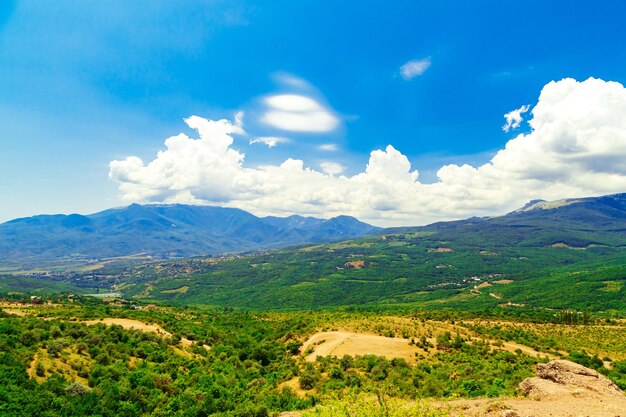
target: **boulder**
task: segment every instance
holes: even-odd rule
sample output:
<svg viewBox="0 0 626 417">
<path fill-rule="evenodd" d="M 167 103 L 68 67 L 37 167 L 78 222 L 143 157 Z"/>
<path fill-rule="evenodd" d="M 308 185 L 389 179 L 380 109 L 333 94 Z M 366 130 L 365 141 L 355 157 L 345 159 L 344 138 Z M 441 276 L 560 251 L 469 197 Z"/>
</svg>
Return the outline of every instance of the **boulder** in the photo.
<svg viewBox="0 0 626 417">
<path fill-rule="evenodd" d="M 543 364 L 537 364 L 536 377 L 528 378 L 520 383 L 519 388 L 521 393 L 533 399 L 561 398 L 565 396 L 584 397 L 619 397 L 624 398 L 624 392 L 611 381 L 596 371 L 567 360 L 556 360 Z"/>
</svg>

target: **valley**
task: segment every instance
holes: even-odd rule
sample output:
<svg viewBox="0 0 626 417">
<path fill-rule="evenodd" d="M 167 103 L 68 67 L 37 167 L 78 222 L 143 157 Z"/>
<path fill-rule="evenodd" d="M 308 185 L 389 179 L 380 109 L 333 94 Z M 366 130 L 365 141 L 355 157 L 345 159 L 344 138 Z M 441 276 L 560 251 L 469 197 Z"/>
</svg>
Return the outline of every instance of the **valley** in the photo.
<svg viewBox="0 0 626 417">
<path fill-rule="evenodd" d="M 607 410 L 620 410 L 622 397 L 573 396 L 567 406 L 546 394 L 537 401 L 521 388 L 544 365 L 566 360 L 593 370 L 622 389 L 626 388 L 626 239 L 623 224 L 626 214 L 626 194 L 556 203 L 535 203 L 507 215 L 434 224 L 422 227 L 378 230 L 347 239 L 217 255 L 167 258 L 127 255 L 64 263 L 61 257 L 0 274 L 0 377 L 6 384 L 0 390 L 0 411 L 9 417 L 46 408 L 48 415 L 134 416 L 139 415 L 298 417 L 348 415 L 355 417 L 466 416 L 538 415 L 569 416 L 576 407 L 591 416 L 605 416 L 596 406 L 601 400 Z M 584 388 L 569 386 L 549 388 L 567 394 Z"/>
</svg>

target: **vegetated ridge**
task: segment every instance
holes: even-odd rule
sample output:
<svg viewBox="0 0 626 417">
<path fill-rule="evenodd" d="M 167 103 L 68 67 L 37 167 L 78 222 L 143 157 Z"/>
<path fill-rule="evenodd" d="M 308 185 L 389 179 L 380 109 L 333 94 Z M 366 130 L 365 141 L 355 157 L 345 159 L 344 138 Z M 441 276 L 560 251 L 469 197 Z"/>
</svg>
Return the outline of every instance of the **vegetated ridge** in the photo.
<svg viewBox="0 0 626 417">
<path fill-rule="evenodd" d="M 624 311 L 626 295 L 626 193 L 594 198 L 567 200 L 555 205 L 534 203 L 504 216 L 438 223 L 423 227 L 387 229 L 371 235 L 341 242 L 292 248 L 251 255 L 209 265 L 200 271 L 173 277 L 153 277 L 144 270 L 117 286 L 126 296 L 180 303 L 192 303 L 264 309 L 271 308 L 319 308 L 333 306 L 418 306 L 435 308 L 476 309 L 492 308 L 511 309 L 531 308 Z"/>
</svg>

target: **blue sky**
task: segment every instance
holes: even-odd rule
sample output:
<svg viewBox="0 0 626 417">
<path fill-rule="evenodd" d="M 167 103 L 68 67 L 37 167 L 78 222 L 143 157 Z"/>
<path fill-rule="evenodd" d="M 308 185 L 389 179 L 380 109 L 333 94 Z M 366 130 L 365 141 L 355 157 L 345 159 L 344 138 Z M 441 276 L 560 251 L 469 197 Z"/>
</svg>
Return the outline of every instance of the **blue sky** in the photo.
<svg viewBox="0 0 626 417">
<path fill-rule="evenodd" d="M 164 139 L 182 132 L 191 137 L 199 136 L 182 121 L 193 114 L 211 120 L 230 118 L 242 110 L 245 133 L 234 137 L 232 148 L 245 155 L 245 167 L 279 165 L 288 158 L 304 161 L 304 166 L 322 172 L 322 164 L 335 163 L 329 172 L 350 177 L 363 172 L 372 151 L 390 146 L 405 156 L 424 184 L 438 181 L 437 171 L 446 164 L 479 166 L 486 163 L 510 140 L 531 129 L 525 122 L 507 132 L 503 131 L 504 114 L 525 105 L 535 106 L 545 85 L 569 77 L 582 82 L 590 77 L 623 84 L 626 80 L 626 29 L 622 21 L 626 7 L 621 1 L 574 2 L 430 1 L 202 1 L 121 1 L 96 2 L 92 1 L 5 1 L 0 4 L 0 189 L 3 196 L 0 219 L 50 212 L 90 212 L 135 201 L 173 201 L 169 192 L 136 193 L 119 188 L 129 177 L 111 171 L 110 162 L 136 155 L 147 164 L 164 148 Z M 318 129 L 284 129 L 285 125 L 268 123 L 268 99 L 282 94 L 310 98 L 331 125 Z M 376 221 L 379 212 L 394 212 L 395 208 L 373 204 L 368 214 L 353 210 L 343 201 L 331 210 L 300 208 L 296 202 L 279 209 L 249 198 L 201 197 L 192 189 L 189 201 L 238 206 L 263 214 L 296 212 L 309 215 L 336 214 L 343 210 Z M 418 223 L 438 216 L 411 215 L 398 207 L 398 222 Z M 442 210 L 448 219 L 474 213 L 470 208 Z M 282 138 L 271 148 L 253 140 L 260 137 Z M 402 66 L 413 61 L 417 72 L 412 78 L 402 73 Z M 560 191 L 599 192 L 605 189 L 578 186 Z M 498 206 L 498 210 L 519 203 L 510 199 Z M 391 217 L 383 213 L 380 224 Z M 488 212 L 481 206 L 475 213 Z"/>
</svg>

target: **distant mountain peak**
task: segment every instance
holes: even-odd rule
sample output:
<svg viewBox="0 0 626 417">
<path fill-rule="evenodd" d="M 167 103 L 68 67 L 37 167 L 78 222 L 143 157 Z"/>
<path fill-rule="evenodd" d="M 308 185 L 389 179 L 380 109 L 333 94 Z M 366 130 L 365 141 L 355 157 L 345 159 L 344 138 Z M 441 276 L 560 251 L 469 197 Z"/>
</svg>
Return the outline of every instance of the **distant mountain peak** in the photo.
<svg viewBox="0 0 626 417">
<path fill-rule="evenodd" d="M 174 256 L 214 255 L 280 247 L 305 243 L 319 243 L 361 236 L 378 229 L 348 216 L 340 216 L 329 220 L 295 215 L 287 217 L 258 217 L 241 209 L 202 205 L 166 204 L 140 204 L 134 203 L 128 206 L 110 209 L 89 215 L 43 215 L 10 221 L 0 225 L 0 260 L 17 261 L 24 259 L 47 261 L 80 253 L 90 258 L 102 258 L 123 256 L 140 253 L 166 257 Z"/>
<path fill-rule="evenodd" d="M 568 206 L 580 203 L 593 203 L 622 202 L 626 202 L 626 193 L 615 194 L 596 197 L 574 198 L 564 199 L 549 201 L 538 199 L 532 200 L 519 209 L 516 210 L 512 213 L 518 213 L 527 212 L 535 210 L 550 210 Z"/>
</svg>

